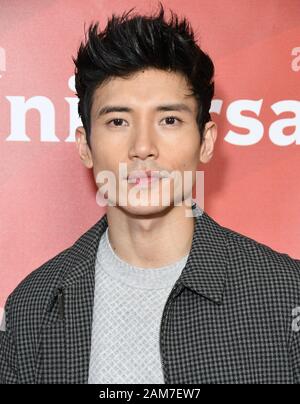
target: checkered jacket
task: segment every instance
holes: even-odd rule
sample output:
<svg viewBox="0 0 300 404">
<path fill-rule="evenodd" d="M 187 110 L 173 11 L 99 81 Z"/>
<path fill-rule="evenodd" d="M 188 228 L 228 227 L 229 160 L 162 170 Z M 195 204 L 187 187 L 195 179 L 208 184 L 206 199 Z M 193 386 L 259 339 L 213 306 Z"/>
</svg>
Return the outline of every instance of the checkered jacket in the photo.
<svg viewBox="0 0 300 404">
<path fill-rule="evenodd" d="M 196 218 L 192 246 L 186 265 L 174 286 L 166 302 L 160 326 L 160 348 L 165 384 L 216 383 L 300 383 L 300 261 L 220 225 L 204 212 Z M 105 215 L 73 244 L 27 276 L 8 297 L 5 308 L 6 316 L 6 332 L 1 332 L 0 349 L 0 383 L 70 383 L 83 384 L 88 382 L 94 292 L 95 260 L 100 238 L 109 223 Z"/>
</svg>

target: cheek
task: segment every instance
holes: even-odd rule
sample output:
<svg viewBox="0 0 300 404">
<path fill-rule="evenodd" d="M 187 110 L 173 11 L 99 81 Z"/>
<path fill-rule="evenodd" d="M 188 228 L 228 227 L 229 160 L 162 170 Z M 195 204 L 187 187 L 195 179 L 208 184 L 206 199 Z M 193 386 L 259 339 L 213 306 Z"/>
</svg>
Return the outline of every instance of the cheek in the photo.
<svg viewBox="0 0 300 404">
<path fill-rule="evenodd" d="M 195 143 L 195 144 L 189 143 L 191 144 L 186 145 L 182 145 L 180 149 L 180 153 L 177 153 L 176 159 L 178 168 L 180 167 L 181 170 L 195 170 L 198 165 L 199 161 L 199 157 L 200 151 L 199 145 Z"/>
<path fill-rule="evenodd" d="M 113 165 L 112 167 L 112 163 L 110 159 L 110 155 L 106 149 L 104 148 L 100 148 L 98 145 L 98 148 L 93 150 L 93 170 L 94 178 L 96 179 L 98 174 L 104 171 L 112 171 Z"/>
<path fill-rule="evenodd" d="M 93 167 L 94 177 L 96 178 L 97 174 L 101 172 L 106 175 L 106 174 L 113 175 L 117 179 L 119 175 L 119 163 L 123 161 L 122 156 L 118 153 L 118 149 L 109 147 L 108 148 L 103 145 L 103 147 L 99 148 L 95 154 L 94 152 L 93 161 Z"/>
<path fill-rule="evenodd" d="M 115 158 L 116 159 L 126 150 L 127 146 L 126 141 L 126 137 L 119 133 L 111 133 L 108 131 L 102 130 L 101 132 L 99 129 L 93 133 L 93 142 L 92 146 L 96 156 L 100 156 L 103 160 L 105 156 L 110 160 Z"/>
<path fill-rule="evenodd" d="M 115 155 L 118 154 L 117 149 L 112 143 L 112 141 L 106 136 L 102 133 L 97 133 L 97 132 L 92 134 L 92 138 L 91 142 L 93 158 L 95 164 L 99 166 L 104 167 L 108 164 L 113 160 Z"/>
</svg>

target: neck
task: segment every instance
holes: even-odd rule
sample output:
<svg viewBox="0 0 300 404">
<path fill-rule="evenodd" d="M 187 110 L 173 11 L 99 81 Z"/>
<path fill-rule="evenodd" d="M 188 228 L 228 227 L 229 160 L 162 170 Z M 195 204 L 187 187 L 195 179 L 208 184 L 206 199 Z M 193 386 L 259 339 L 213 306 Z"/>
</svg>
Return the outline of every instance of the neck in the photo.
<svg viewBox="0 0 300 404">
<path fill-rule="evenodd" d="M 125 211 L 123 207 L 115 206 L 107 206 L 108 233 L 109 241 L 115 253 L 122 259 L 132 265 L 145 268 L 167 266 L 179 260 L 184 256 L 188 254 L 191 248 L 194 230 L 195 221 L 194 217 L 187 217 L 186 212 L 188 208 L 183 203 L 182 206 L 176 206 L 166 207 L 165 211 L 159 213 L 143 215 L 132 214 Z"/>
</svg>

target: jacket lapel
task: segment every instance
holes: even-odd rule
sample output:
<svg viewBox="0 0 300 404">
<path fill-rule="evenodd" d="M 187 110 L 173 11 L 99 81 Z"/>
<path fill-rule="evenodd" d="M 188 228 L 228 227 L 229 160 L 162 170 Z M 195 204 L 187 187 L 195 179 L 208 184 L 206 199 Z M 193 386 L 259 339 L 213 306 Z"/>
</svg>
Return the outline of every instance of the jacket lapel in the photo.
<svg viewBox="0 0 300 404">
<path fill-rule="evenodd" d="M 206 212 L 196 205 L 197 212 L 192 243 L 190 253 L 185 267 L 180 277 L 181 282 L 188 288 L 210 300 L 221 305 L 227 276 L 228 254 L 228 243 L 226 235 L 226 229 L 213 220 Z"/>
</svg>

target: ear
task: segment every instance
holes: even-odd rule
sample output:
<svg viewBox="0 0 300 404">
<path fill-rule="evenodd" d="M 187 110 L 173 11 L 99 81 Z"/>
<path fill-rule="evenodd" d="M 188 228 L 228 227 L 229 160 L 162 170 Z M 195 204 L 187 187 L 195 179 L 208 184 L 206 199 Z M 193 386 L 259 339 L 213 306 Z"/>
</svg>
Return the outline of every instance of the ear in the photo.
<svg viewBox="0 0 300 404">
<path fill-rule="evenodd" d="M 93 166 L 92 154 L 90 149 L 87 143 L 86 137 L 86 133 L 84 127 L 81 126 L 76 128 L 76 132 L 75 134 L 77 150 L 78 150 L 80 158 L 85 166 L 88 168 L 92 168 Z"/>
<path fill-rule="evenodd" d="M 206 163 L 210 161 L 213 155 L 214 147 L 215 142 L 217 138 L 217 126 L 215 122 L 211 121 L 210 121 L 206 123 L 205 128 L 203 134 L 203 139 L 202 144 L 200 150 L 200 154 L 199 159 L 202 163 Z"/>
</svg>

